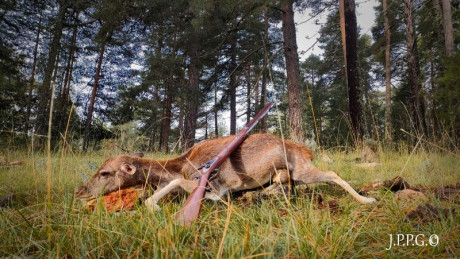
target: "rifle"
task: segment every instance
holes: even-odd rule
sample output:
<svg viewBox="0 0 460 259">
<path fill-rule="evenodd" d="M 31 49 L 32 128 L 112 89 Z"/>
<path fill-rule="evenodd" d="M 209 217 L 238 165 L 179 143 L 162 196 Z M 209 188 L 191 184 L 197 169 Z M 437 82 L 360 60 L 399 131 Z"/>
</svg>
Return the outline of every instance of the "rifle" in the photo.
<svg viewBox="0 0 460 259">
<path fill-rule="evenodd" d="M 201 210 L 201 206 L 208 180 L 212 172 L 222 164 L 230 155 L 244 140 L 248 134 L 254 127 L 268 112 L 273 105 L 273 103 L 268 103 L 235 137 L 219 154 L 204 164 L 199 184 L 192 192 L 184 204 L 183 208 L 176 213 L 176 220 L 182 225 L 188 226 L 193 221 L 197 219 Z"/>
</svg>

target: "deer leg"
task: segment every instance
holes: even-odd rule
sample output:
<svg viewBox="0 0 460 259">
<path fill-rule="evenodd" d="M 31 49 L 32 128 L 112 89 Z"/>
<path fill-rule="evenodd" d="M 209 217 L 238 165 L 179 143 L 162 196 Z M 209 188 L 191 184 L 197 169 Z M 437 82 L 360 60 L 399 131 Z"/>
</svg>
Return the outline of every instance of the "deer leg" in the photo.
<svg viewBox="0 0 460 259">
<path fill-rule="evenodd" d="M 180 187 L 181 188 L 187 192 L 191 192 L 198 186 L 198 182 L 197 181 L 181 179 L 175 179 L 168 184 L 164 187 L 156 191 L 155 192 L 152 196 L 145 200 L 145 203 L 149 211 L 160 210 L 160 208 L 157 203 L 160 200 L 165 196 L 175 189 Z"/>
<path fill-rule="evenodd" d="M 323 172 L 316 168 L 311 165 L 311 168 L 306 173 L 302 172 L 303 173 L 297 173 L 293 172 L 292 176 L 293 180 L 302 182 L 306 184 L 312 183 L 327 182 L 333 182 L 339 185 L 354 197 L 358 201 L 363 204 L 371 203 L 376 201 L 376 199 L 369 197 L 365 197 L 359 194 L 345 181 L 334 172 L 330 171 Z"/>
</svg>

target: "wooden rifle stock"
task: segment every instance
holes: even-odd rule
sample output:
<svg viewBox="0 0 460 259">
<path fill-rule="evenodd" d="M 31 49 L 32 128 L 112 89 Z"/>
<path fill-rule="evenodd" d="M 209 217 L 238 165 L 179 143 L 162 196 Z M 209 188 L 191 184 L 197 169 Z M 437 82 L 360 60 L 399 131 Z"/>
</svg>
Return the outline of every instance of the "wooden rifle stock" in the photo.
<svg viewBox="0 0 460 259">
<path fill-rule="evenodd" d="M 176 221 L 183 225 L 190 225 L 190 223 L 198 218 L 201 208 L 202 201 L 204 197 L 205 191 L 211 172 L 218 168 L 243 141 L 248 134 L 254 127 L 268 112 L 273 105 L 273 103 L 268 103 L 235 137 L 219 154 L 206 163 L 204 164 L 199 184 L 192 192 L 184 204 L 183 208 L 176 213 Z"/>
</svg>

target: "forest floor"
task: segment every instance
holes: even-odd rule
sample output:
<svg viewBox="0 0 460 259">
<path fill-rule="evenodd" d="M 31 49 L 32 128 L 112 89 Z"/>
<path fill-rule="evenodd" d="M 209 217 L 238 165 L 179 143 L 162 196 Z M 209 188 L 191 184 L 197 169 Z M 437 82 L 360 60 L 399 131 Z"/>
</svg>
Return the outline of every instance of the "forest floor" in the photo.
<svg viewBox="0 0 460 259">
<path fill-rule="evenodd" d="M 85 155 L 73 154 L 52 156 L 51 202 L 47 203 L 46 156 L 42 154 L 32 155 L 22 152 L 2 152 L 7 159 L 24 161 L 23 165 L 0 167 L 0 257 L 105 258 L 289 258 L 367 258 L 371 257 L 400 258 L 454 258 L 460 256 L 460 210 L 459 199 L 444 199 L 435 192 L 440 186 L 460 183 L 460 160 L 458 154 L 430 152 L 422 149 L 415 152 L 384 152 L 379 154 L 380 163 L 372 167 L 362 167 L 354 159 L 357 153 L 325 152 L 333 161 L 315 160 L 314 164 L 324 170 L 334 170 L 357 190 L 367 188 L 366 196 L 378 198 L 375 204 L 361 205 L 337 185 L 317 184 L 309 186 L 309 191 L 299 185 L 292 194 L 243 196 L 232 198 L 230 203 L 205 201 L 200 219 L 188 229 L 175 224 L 173 215 L 182 205 L 185 198 L 167 199 L 159 203 L 163 210 L 151 213 L 141 203 L 129 212 L 112 213 L 102 210 L 91 212 L 82 208 L 82 202 L 73 198 L 75 188 L 90 177 L 104 160 L 111 156 L 113 151 L 102 151 Z M 426 197 L 422 199 L 396 200 L 395 193 L 384 188 L 373 188 L 371 183 L 391 179 L 399 175 L 410 184 L 422 190 Z M 146 154 L 150 158 L 165 158 L 165 154 Z M 323 198 L 318 202 L 318 194 Z M 317 195 L 310 195 L 311 190 Z"/>
</svg>

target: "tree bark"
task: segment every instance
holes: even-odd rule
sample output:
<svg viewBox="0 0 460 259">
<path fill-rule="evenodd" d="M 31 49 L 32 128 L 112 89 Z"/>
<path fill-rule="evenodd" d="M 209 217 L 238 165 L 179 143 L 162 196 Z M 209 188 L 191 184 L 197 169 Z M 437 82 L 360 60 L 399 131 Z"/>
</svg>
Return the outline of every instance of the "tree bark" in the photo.
<svg viewBox="0 0 460 259">
<path fill-rule="evenodd" d="M 441 0 L 442 7 L 443 11 L 443 26 L 445 45 L 445 51 L 447 56 L 451 56 L 453 52 L 454 48 L 454 44 L 453 29 L 452 20 L 451 5 L 450 0 Z"/>
<path fill-rule="evenodd" d="M 261 90 L 260 95 L 259 106 L 255 106 L 260 108 L 261 110 L 265 105 L 267 101 L 267 79 L 269 70 L 268 53 L 267 47 L 268 39 L 269 28 L 268 13 L 268 9 L 269 8 L 265 7 L 264 16 L 264 37 L 263 35 L 264 43 L 263 41 L 264 47 L 264 56 L 263 60 L 262 77 Z M 260 123 L 262 132 L 266 132 L 267 130 L 267 117 L 263 117 Z M 257 90 L 257 94 L 258 96 L 258 92 Z"/>
<path fill-rule="evenodd" d="M 246 64 L 246 76 L 247 94 L 247 100 L 246 123 L 249 123 L 251 118 L 251 63 L 249 62 L 247 63 Z"/>
<path fill-rule="evenodd" d="M 155 82 L 153 91 L 152 102 L 152 113 L 150 118 L 151 124 L 150 128 L 151 128 L 149 144 L 149 150 L 151 151 L 155 151 L 157 150 L 155 145 L 156 137 L 157 132 L 159 127 L 158 126 L 157 119 L 158 109 L 158 105 L 160 101 L 159 94 L 158 85 L 160 84 L 159 82 Z M 158 40 L 157 44 L 155 48 L 155 53 L 157 57 L 159 57 L 161 53 L 162 47 L 163 49 L 163 44 L 162 40 Z M 161 139 L 160 139 L 159 143 L 160 144 L 161 143 Z M 160 127 L 160 131 L 161 133 L 161 128 Z"/>
<path fill-rule="evenodd" d="M 416 49 L 416 40 L 414 26 L 414 20 L 412 8 L 413 8 L 413 0 L 404 0 L 404 4 L 406 27 L 407 56 L 408 76 L 408 81 L 411 93 L 410 98 L 410 102 L 412 117 L 412 122 L 415 129 L 419 133 L 422 129 L 421 125 L 420 102 L 420 88 L 419 84 L 417 64 Z"/>
<path fill-rule="evenodd" d="M 237 48 L 236 44 L 237 44 L 236 36 L 231 36 L 230 41 L 230 54 L 231 54 L 229 70 L 230 76 L 229 74 L 230 79 L 229 79 L 230 101 L 230 134 L 232 135 L 236 134 L 236 120 L 237 116 L 236 111 L 236 83 L 237 85 L 236 78 L 236 70 L 237 66 L 236 61 L 236 54 Z"/>
<path fill-rule="evenodd" d="M 254 106 L 255 110 L 257 110 L 259 106 L 259 82 L 258 77 L 256 77 L 256 81 L 254 83 Z M 260 68 L 258 63 L 257 65 L 257 69 L 254 71 L 260 71 Z"/>
<path fill-rule="evenodd" d="M 218 121 L 218 117 L 217 100 L 217 94 L 218 86 L 216 82 L 214 90 L 214 122 L 215 138 L 219 137 Z"/>
<path fill-rule="evenodd" d="M 180 143 L 182 143 L 184 138 L 184 107 L 182 99 L 179 103 L 179 108 L 178 123 L 179 135 Z M 179 145 L 182 146 L 182 144 Z M 183 85 L 185 85 L 184 83 Z"/>
<path fill-rule="evenodd" d="M 392 136 L 391 129 L 392 131 L 391 120 L 391 62 L 390 58 L 391 50 L 391 35 L 389 18 L 388 11 L 388 0 L 383 0 L 384 29 L 385 33 L 385 141 L 392 141 Z"/>
<path fill-rule="evenodd" d="M 99 80 L 100 78 L 100 73 L 102 66 L 105 49 L 109 36 L 101 44 L 99 56 L 96 70 L 94 80 L 94 82 L 90 99 L 86 121 L 85 126 L 85 134 L 83 147 L 83 151 L 86 151 L 88 147 L 89 143 L 91 122 L 92 120 L 95 100 L 97 92 Z"/>
<path fill-rule="evenodd" d="M 59 9 L 58 15 L 56 19 L 55 24 L 53 31 L 53 38 L 51 42 L 50 47 L 47 63 L 45 70 L 42 86 L 39 89 L 39 103 L 38 108 L 37 121 L 36 126 L 38 134 L 45 135 L 47 131 L 46 122 L 48 122 L 49 110 L 48 112 L 49 107 L 48 106 L 50 99 L 51 82 L 54 70 L 58 52 L 60 47 L 60 41 L 62 36 L 62 32 L 65 19 L 65 14 L 67 10 L 68 6 L 68 1 L 63 1 Z"/>
<path fill-rule="evenodd" d="M 198 69 L 199 55 L 198 42 L 197 44 L 194 40 L 191 44 L 189 53 L 190 59 L 188 72 L 189 76 L 189 81 L 188 85 L 190 93 L 187 102 L 187 112 L 185 118 L 184 126 L 185 144 L 185 149 L 192 147 L 195 141 L 195 135 L 197 119 L 199 103 L 199 73 Z"/>
<path fill-rule="evenodd" d="M 289 103 L 289 108 L 290 138 L 297 142 L 303 142 L 304 138 L 302 118 L 301 98 L 300 89 L 300 76 L 299 61 L 297 49 L 295 25 L 294 21 L 293 2 L 291 1 L 281 1 L 281 8 L 283 12 L 282 19 L 282 28 L 284 43 L 284 52 L 286 65 L 287 79 L 287 84 Z"/>
<path fill-rule="evenodd" d="M 30 119 L 32 103 L 32 94 L 34 86 L 37 60 L 39 43 L 40 42 L 41 24 L 42 18 L 41 14 L 40 14 L 36 37 L 35 41 L 35 45 L 33 55 L 33 61 L 31 75 L 29 82 L 28 94 L 27 99 L 26 117 L 25 124 L 25 131 L 28 131 L 30 123 Z"/>
<path fill-rule="evenodd" d="M 73 66 L 75 57 L 76 47 L 76 43 L 78 28 L 78 12 L 76 15 L 76 22 L 74 25 L 69 53 L 68 61 L 66 66 L 65 77 L 63 85 L 62 93 L 59 97 L 59 104 L 58 102 L 59 110 L 57 113 L 57 118 L 59 126 L 59 133 L 66 127 L 66 118 L 69 109 L 70 85 L 72 78 Z"/>
<path fill-rule="evenodd" d="M 164 116 L 162 120 L 162 151 L 166 153 L 169 151 L 169 140 L 171 121 L 172 111 L 173 91 L 172 80 L 173 75 L 171 73 L 169 76 L 168 74 L 165 102 L 165 109 Z"/>
<path fill-rule="evenodd" d="M 316 139 L 318 147 L 321 149 L 320 136 L 318 128 L 317 120 L 315 112 L 311 95 L 311 92 L 307 83 L 307 93 L 309 100 L 312 116 L 313 121 L 314 123 Z M 315 86 L 315 72 L 312 68 L 311 73 L 311 87 L 314 88 Z M 319 105 L 318 110 L 320 110 L 321 106 L 320 107 Z M 320 122 L 320 117 L 319 120 Z"/>
<path fill-rule="evenodd" d="M 356 141 L 360 142 L 362 141 L 364 129 L 362 123 L 361 91 L 359 83 L 359 75 L 357 51 L 357 39 L 358 35 L 357 30 L 357 25 L 355 9 L 355 0 L 341 0 L 343 5 L 344 28 L 345 34 L 345 63 L 347 83 L 348 92 L 349 110 L 353 135 Z"/>
</svg>

